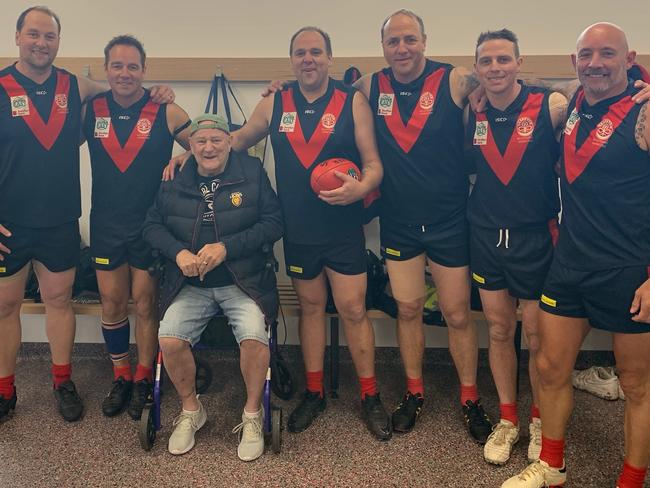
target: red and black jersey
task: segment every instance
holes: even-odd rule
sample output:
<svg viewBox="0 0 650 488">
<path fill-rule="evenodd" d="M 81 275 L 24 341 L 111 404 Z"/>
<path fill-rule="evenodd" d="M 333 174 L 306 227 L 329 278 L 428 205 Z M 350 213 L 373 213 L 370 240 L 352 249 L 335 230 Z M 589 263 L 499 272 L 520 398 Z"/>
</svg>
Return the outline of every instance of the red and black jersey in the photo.
<svg viewBox="0 0 650 488">
<path fill-rule="evenodd" d="M 555 137 L 548 101 L 550 93 L 542 89 L 523 86 L 517 98 L 503 111 L 496 109 L 488 104 L 486 111 L 482 113 L 469 112 L 466 139 L 476 171 L 476 182 L 469 199 L 468 208 L 468 218 L 472 225 L 488 228 L 512 228 L 546 223 L 557 216 L 559 209 L 558 180 L 555 168 L 559 155 L 559 146 Z"/>
<path fill-rule="evenodd" d="M 273 113 L 269 129 L 274 153 L 277 190 L 283 211 L 286 240 L 298 244 L 327 244 L 357 234 L 362 222 L 362 201 L 345 206 L 331 205 L 319 199 L 310 186 L 310 175 L 315 166 L 329 158 L 340 157 L 353 161 L 361 169 L 360 155 L 356 146 L 352 103 L 356 90 L 330 78 L 326 94 L 309 104 L 302 94 L 296 81 L 275 94 Z"/>
<path fill-rule="evenodd" d="M 579 270 L 598 270 L 650 264 L 650 155 L 639 147 L 635 139 L 635 127 L 642 105 L 634 103 L 630 98 L 636 91 L 631 82 L 624 93 L 589 106 L 581 88 L 568 106 L 570 114 L 562 139 L 561 179 L 562 217 L 556 254 L 562 265 Z"/>
<path fill-rule="evenodd" d="M 380 216 L 404 224 L 434 224 L 465 217 L 466 205 L 469 188 L 463 153 L 463 130 L 462 110 L 454 102 L 451 96 L 449 78 L 453 66 L 427 60 L 424 72 L 419 78 L 408 84 L 401 84 L 395 80 L 389 67 L 373 74 L 372 78 L 369 101 L 374 114 L 378 146 L 384 168 L 384 177 L 381 185 Z"/>
<path fill-rule="evenodd" d="M 79 145 L 81 101 L 76 77 L 64 70 L 53 67 L 51 75 L 44 83 L 38 84 L 22 74 L 12 65 L 0 71 L 0 223 L 15 223 L 25 227 L 39 228 L 55 226 L 78 219 L 81 214 L 79 163 Z"/>
<path fill-rule="evenodd" d="M 174 139 L 169 130 L 166 115 L 166 104 L 157 104 L 151 101 L 149 91 L 145 90 L 144 96 L 132 105 L 125 108 L 116 103 L 110 91 L 100 94 L 88 103 L 83 129 L 88 143 L 92 169 L 92 197 L 91 212 L 94 219 L 107 219 L 129 226 L 140 225 L 153 201 L 160 184 L 163 169 L 171 157 Z"/>
</svg>

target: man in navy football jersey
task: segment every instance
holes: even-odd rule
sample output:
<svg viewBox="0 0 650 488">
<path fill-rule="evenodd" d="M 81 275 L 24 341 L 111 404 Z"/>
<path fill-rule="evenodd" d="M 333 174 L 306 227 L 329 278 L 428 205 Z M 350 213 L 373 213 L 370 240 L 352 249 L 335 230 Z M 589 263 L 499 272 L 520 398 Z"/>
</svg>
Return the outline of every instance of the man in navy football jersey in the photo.
<svg viewBox="0 0 650 488">
<path fill-rule="evenodd" d="M 142 86 L 146 70 L 146 55 L 142 45 L 134 36 L 124 35 L 113 38 L 104 49 L 106 74 L 111 89 L 94 97 L 87 105 L 84 114 L 83 130 L 90 152 L 93 184 L 90 223 L 90 238 L 92 262 L 96 270 L 102 306 L 102 332 L 113 364 L 114 378 L 112 389 L 102 403 L 102 412 L 108 416 L 115 416 L 128 407 L 128 413 L 135 420 L 139 419 L 146 400 L 152 389 L 152 367 L 157 346 L 157 315 L 156 304 L 157 280 L 147 272 L 153 261 L 151 249 L 142 238 L 141 229 L 147 210 L 152 204 L 160 183 L 160 174 L 170 158 L 175 140 L 187 149 L 190 119 L 184 110 L 174 103 L 159 104 L 152 101 L 150 91 Z M 127 304 L 132 296 L 136 317 L 135 336 L 138 352 L 136 374 L 132 374 L 128 351 L 130 332 Z"/>
<path fill-rule="evenodd" d="M 578 39 L 576 52 L 572 57 L 581 86 L 572 98 L 562 140 L 560 173 L 562 204 L 562 218 L 557 246 L 540 302 L 539 334 L 540 344 L 536 363 L 539 376 L 539 399 L 542 423 L 542 446 L 539 460 L 503 484 L 504 488 L 540 488 L 548 486 L 564 486 L 566 479 L 564 444 L 567 423 L 573 408 L 571 373 L 583 340 L 592 327 L 612 332 L 613 344 L 621 386 L 625 394 L 625 460 L 616 485 L 620 488 L 643 488 L 650 457 L 650 192 L 650 126 L 647 119 L 648 103 L 636 104 L 632 98 L 637 91 L 626 72 L 634 62 L 636 52 L 629 50 L 625 34 L 619 27 L 608 23 L 598 23 L 587 28 Z"/>
<path fill-rule="evenodd" d="M 425 59 L 426 37 L 423 20 L 410 10 L 398 10 L 382 23 L 381 36 L 384 57 L 390 67 L 360 79 L 355 85 L 368 97 L 374 116 L 378 144 L 385 170 L 380 201 L 381 251 L 386 260 L 392 291 L 398 305 L 397 334 L 406 377 L 406 394 L 392 416 L 394 431 L 407 432 L 413 428 L 424 401 L 422 361 L 424 351 L 423 308 L 425 294 L 424 269 L 429 268 L 437 287 L 440 307 L 448 327 L 450 348 L 461 385 L 460 401 L 467 428 L 474 439 L 483 444 L 493 428 L 481 406 L 476 383 L 478 348 L 476 327 L 470 316 L 469 256 L 466 205 L 469 189 L 468 177 L 463 158 L 463 130 L 462 111 L 468 96 L 478 84 L 474 75 L 464 68 Z"/>
<path fill-rule="evenodd" d="M 381 403 L 376 384 L 374 364 L 374 333 L 365 309 L 366 273 L 365 244 L 362 227 L 362 199 L 377 187 L 382 177 L 382 167 L 375 141 L 372 118 L 367 101 L 360 92 L 328 77 L 332 54 L 330 37 L 319 28 L 307 27 L 296 32 L 290 41 L 290 59 L 297 81 L 289 84 L 272 96 L 261 100 L 247 124 L 234 134 L 233 147 L 240 149 L 247 148 L 270 133 L 276 164 L 276 181 L 285 223 L 284 249 L 287 273 L 291 278 L 301 306 L 299 329 L 306 373 L 306 392 L 301 402 L 290 416 L 288 424 L 290 432 L 304 431 L 324 409 L 323 368 L 325 345 L 325 308 L 329 281 L 360 383 L 363 414 L 369 429 L 380 440 L 390 439 L 392 433 L 390 419 Z M 311 172 L 318 164 L 332 157 L 342 157 L 356 163 L 362 170 L 361 179 L 356 179 L 346 174 L 336 173 L 343 183 L 341 188 L 314 194 L 309 185 Z"/>
<path fill-rule="evenodd" d="M 32 265 L 36 274 L 46 311 L 46 329 L 51 351 L 54 392 L 60 414 L 68 421 L 78 420 L 83 412 L 83 404 L 71 379 L 71 355 L 75 332 L 75 317 L 70 301 L 76 266 L 79 261 L 79 240 L 78 219 L 81 213 L 79 173 L 79 144 L 81 104 L 105 89 L 101 84 L 74 75 L 52 65 L 59 48 L 61 24 L 57 15 L 47 8 L 38 6 L 26 9 L 17 19 L 15 40 L 19 50 L 19 61 L 0 71 L 0 338 L 0 419 L 15 408 L 17 399 L 14 381 L 17 354 L 21 340 L 20 312 L 26 281 Z M 158 96 L 158 101 L 174 100 L 168 89 Z"/>
<path fill-rule="evenodd" d="M 558 158 L 558 137 L 565 120 L 567 101 L 562 94 L 525 85 L 517 79 L 523 59 L 519 54 L 518 39 L 512 31 L 504 30 L 483 32 L 478 38 L 475 56 L 475 73 L 487 96 L 486 111 L 478 113 L 466 108 L 466 147 L 477 178 L 468 202 L 472 282 L 479 290 L 484 313 L 488 322 L 490 365 L 499 396 L 500 420 L 484 445 L 484 456 L 487 461 L 496 464 L 504 464 L 509 458 L 513 446 L 519 439 L 516 387 L 517 369 L 515 348 L 513 344 L 517 320 L 517 302 L 521 309 L 523 326 L 530 354 L 529 371 L 533 400 L 531 407 L 528 456 L 531 461 L 538 459 L 541 446 L 541 425 L 537 400 L 537 377 L 534 360 L 539 342 L 537 332 L 538 302 L 551 260 L 559 207 L 558 183 L 555 168 Z"/>
</svg>

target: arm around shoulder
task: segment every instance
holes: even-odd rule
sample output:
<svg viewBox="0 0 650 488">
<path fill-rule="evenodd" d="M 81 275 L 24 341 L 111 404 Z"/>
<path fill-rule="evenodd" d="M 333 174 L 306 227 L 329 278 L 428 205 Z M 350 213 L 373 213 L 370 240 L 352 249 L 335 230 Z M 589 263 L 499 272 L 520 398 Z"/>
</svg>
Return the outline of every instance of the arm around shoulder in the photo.
<svg viewBox="0 0 650 488">
<path fill-rule="evenodd" d="M 232 133 L 233 138 L 232 142 L 232 146 L 235 151 L 241 152 L 256 144 L 268 134 L 272 115 L 275 96 L 270 96 L 261 99 L 246 124 L 240 129 Z"/>
</svg>

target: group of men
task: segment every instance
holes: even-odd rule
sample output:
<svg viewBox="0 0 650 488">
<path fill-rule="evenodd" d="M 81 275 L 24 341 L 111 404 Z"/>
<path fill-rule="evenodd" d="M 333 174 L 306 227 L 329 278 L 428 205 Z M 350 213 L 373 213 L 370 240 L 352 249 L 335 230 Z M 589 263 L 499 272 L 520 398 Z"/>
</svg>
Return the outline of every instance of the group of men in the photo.
<svg viewBox="0 0 650 488">
<path fill-rule="evenodd" d="M 371 433 L 381 441 L 414 428 L 425 399 L 422 375 L 424 268 L 428 267 L 436 284 L 460 385 L 460 408 L 470 435 L 482 445 L 486 461 L 503 465 L 520 437 L 513 338 L 519 304 L 529 351 L 533 397 L 529 426 L 528 468 L 502 485 L 507 488 L 561 486 L 565 484 L 564 439 L 572 404 L 571 372 L 580 346 L 591 327 L 611 331 L 620 380 L 625 396 L 625 461 L 617 483 L 618 488 L 642 488 L 650 459 L 650 138 L 645 100 L 626 75 L 635 60 L 622 30 L 611 23 L 593 24 L 579 36 L 573 60 L 579 80 L 567 94 L 524 85 L 516 79 L 522 62 L 515 34 L 508 30 L 483 33 L 477 41 L 474 72 L 427 59 L 424 23 L 414 12 L 399 9 L 382 23 L 381 41 L 388 68 L 361 78 L 353 89 L 328 77 L 333 52 L 328 34 L 315 27 L 303 27 L 291 38 L 289 54 L 296 80 L 260 101 L 245 127 L 232 133 L 223 119 L 204 115 L 193 122 L 174 104 L 156 106 L 141 86 L 145 57 L 141 45 L 131 37 L 115 38 L 105 51 L 110 90 L 88 103 L 83 130 L 89 142 L 93 171 L 91 246 L 103 301 L 102 329 L 114 364 L 115 382 L 102 407 L 108 416 L 126 409 L 136 419 L 149 387 L 157 324 L 153 314 L 155 282 L 145 273 L 150 255 L 139 231 L 157 189 L 159 194 L 144 223 L 146 242 L 168 257 L 164 289 L 159 343 L 183 405 L 168 447 L 173 454 L 188 452 L 206 416 L 193 388 L 190 345 L 196 341 L 206 316 L 185 317 L 191 309 L 226 302 L 225 290 L 235 292 L 247 317 L 257 314 L 254 330 L 234 321 L 236 335 L 250 362 L 241 361 L 248 395 L 240 427 L 240 459 L 251 460 L 261 455 L 260 360 L 264 326 L 272 320 L 278 303 L 264 300 L 275 281 L 263 277 L 268 247 L 282 235 L 276 219 L 283 214 L 285 263 L 301 305 L 299 329 L 306 375 L 306 392 L 287 422 L 290 432 L 305 431 L 326 407 L 323 384 L 327 287 L 329 282 L 358 376 L 363 417 Z M 0 344 L 0 417 L 16 406 L 13 372 L 20 340 L 19 309 L 29 264 L 33 260 L 47 311 L 47 327 L 52 353 L 55 394 L 64 419 L 80 417 L 83 408 L 70 377 L 70 357 L 75 322 L 69 302 L 78 245 L 79 190 L 78 155 L 81 103 L 102 92 L 101 87 L 53 67 L 61 24 L 52 12 L 39 6 L 22 14 L 16 27 L 20 61 L 0 73 L 0 233 L 0 333 L 8 339 Z M 397 334 L 406 380 L 405 396 L 390 416 L 381 402 L 375 376 L 373 331 L 364 306 L 366 283 L 361 201 L 380 185 L 380 240 L 398 310 Z M 490 364 L 499 397 L 501 419 L 493 426 L 482 407 L 477 387 L 477 331 L 470 318 L 470 279 L 480 292 L 490 336 Z M 338 172 L 342 187 L 315 195 L 308 184 L 315 165 L 331 157 L 345 157 L 363 169 L 360 180 Z M 236 154 L 269 134 L 273 145 L 279 203 L 264 178 Z M 157 173 L 170 155 L 173 138 L 185 145 L 193 146 L 188 168 L 158 189 Z M 134 376 L 129 368 L 127 302 L 129 284 L 137 304 L 138 365 Z M 468 109 L 468 97 L 480 84 L 487 100 L 484 111 Z M 245 211 L 249 201 L 267 205 L 267 212 Z M 256 189 L 232 191 L 242 180 L 256 182 Z M 562 217 L 558 232 L 558 172 L 562 198 Z M 227 213 L 236 210 L 246 223 L 234 225 Z M 124 177 L 134 168 L 141 172 L 131 180 Z M 471 195 L 468 173 L 476 173 Z"/>
</svg>

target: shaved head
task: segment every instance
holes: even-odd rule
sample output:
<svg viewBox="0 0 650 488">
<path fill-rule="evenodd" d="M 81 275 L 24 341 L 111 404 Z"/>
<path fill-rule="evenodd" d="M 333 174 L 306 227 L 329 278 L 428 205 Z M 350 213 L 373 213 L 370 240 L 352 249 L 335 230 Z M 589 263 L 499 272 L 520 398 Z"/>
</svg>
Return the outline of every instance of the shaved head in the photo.
<svg viewBox="0 0 650 488">
<path fill-rule="evenodd" d="M 617 44 L 620 49 L 625 52 L 629 51 L 626 35 L 624 31 L 620 27 L 615 24 L 607 22 L 598 22 L 587 27 L 578 37 L 576 49 L 579 50 L 582 43 L 586 37 L 593 35 L 606 38 L 612 42 Z"/>
</svg>

